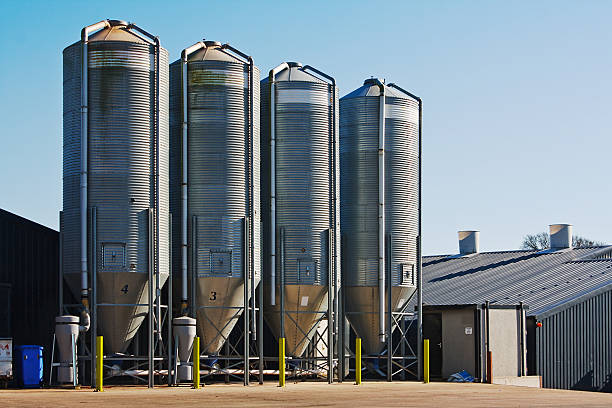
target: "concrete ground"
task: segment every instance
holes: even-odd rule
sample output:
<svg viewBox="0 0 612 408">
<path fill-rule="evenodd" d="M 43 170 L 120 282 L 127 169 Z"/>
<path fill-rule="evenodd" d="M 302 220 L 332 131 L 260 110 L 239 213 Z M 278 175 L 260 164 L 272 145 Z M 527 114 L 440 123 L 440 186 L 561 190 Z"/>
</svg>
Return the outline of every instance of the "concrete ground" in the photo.
<svg viewBox="0 0 612 408">
<path fill-rule="evenodd" d="M 259 407 L 281 406 L 294 407 L 314 406 L 318 407 L 335 406 L 356 408 L 377 406 L 428 407 L 580 407 L 612 407 L 612 394 L 561 390 L 539 389 L 509 386 L 481 384 L 436 383 L 424 384 L 413 382 L 369 382 L 356 386 L 349 382 L 330 385 L 323 383 L 304 382 L 290 383 L 282 390 L 273 383 L 244 387 L 240 385 L 208 385 L 196 391 L 187 387 L 170 388 L 161 386 L 152 390 L 140 387 L 107 387 L 103 393 L 97 393 L 89 389 L 74 390 L 62 389 L 27 390 L 0 390 L 0 407 L 72 407 L 84 404 L 89 407 L 102 407 L 121 406 L 130 408 L 167 406 L 184 407 L 209 406 L 236 407 L 242 406 Z"/>
</svg>

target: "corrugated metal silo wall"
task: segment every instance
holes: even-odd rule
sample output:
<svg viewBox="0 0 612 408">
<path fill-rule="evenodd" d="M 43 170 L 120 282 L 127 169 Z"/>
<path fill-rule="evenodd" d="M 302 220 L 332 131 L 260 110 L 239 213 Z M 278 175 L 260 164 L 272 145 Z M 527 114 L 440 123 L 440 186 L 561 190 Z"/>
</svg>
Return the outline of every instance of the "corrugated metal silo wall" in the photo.
<svg viewBox="0 0 612 408">
<path fill-rule="evenodd" d="M 59 233 L 53 230 L 6 211 L 0 209 L 0 283 L 11 283 L 11 330 L 15 345 L 39 345 L 44 347 L 45 370 L 43 375 L 48 376 L 48 365 L 51 353 L 52 338 L 54 329 L 54 320 L 59 310 L 58 291 L 59 273 Z"/>
<path fill-rule="evenodd" d="M 591 296 L 581 302 L 557 312 L 538 319 L 543 325 L 536 330 L 538 372 L 542 377 L 542 385 L 546 388 L 568 389 L 612 392 L 612 289 Z"/>
</svg>

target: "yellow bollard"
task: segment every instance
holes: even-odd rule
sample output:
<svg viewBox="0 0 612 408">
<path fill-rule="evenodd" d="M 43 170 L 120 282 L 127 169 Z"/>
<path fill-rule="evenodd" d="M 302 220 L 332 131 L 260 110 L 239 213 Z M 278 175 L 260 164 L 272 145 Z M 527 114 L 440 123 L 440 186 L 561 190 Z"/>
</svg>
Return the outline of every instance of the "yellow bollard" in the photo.
<svg viewBox="0 0 612 408">
<path fill-rule="evenodd" d="M 195 337 L 193 345 L 193 359 L 192 357 L 193 363 L 193 389 L 200 389 L 200 337 Z"/>
<path fill-rule="evenodd" d="M 423 354 L 424 352 L 424 383 L 428 383 L 430 382 L 429 369 L 429 339 L 424 339 Z"/>
<path fill-rule="evenodd" d="M 355 365 L 356 385 L 361 385 L 361 338 L 357 337 L 359 338 L 356 338 L 356 358 Z"/>
<path fill-rule="evenodd" d="M 96 391 L 101 392 L 103 391 L 103 336 L 97 336 L 96 347 Z"/>
<path fill-rule="evenodd" d="M 285 385 L 285 338 L 279 338 L 279 387 L 284 387 Z"/>
</svg>

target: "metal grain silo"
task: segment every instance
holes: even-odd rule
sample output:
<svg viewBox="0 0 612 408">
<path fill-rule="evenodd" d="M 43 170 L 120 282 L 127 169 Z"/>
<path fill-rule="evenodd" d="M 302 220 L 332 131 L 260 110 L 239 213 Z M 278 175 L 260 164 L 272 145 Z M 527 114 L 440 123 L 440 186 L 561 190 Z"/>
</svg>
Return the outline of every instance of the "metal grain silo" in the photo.
<svg viewBox="0 0 612 408">
<path fill-rule="evenodd" d="M 262 214 L 264 221 L 264 268 L 265 300 L 264 315 L 274 334 L 286 338 L 286 353 L 297 357 L 301 356 L 326 312 L 337 307 L 335 294 L 339 281 L 339 229 L 338 186 L 339 164 L 337 158 L 337 89 L 333 78 L 311 67 L 295 63 L 284 63 L 271 71 L 268 78 L 262 79 L 261 96 L 261 111 L 262 131 L 265 138 L 262 144 Z"/>
<path fill-rule="evenodd" d="M 63 155 L 62 272 L 74 295 L 87 307 L 90 287 L 96 297 L 92 299 L 94 326 L 103 337 L 106 353 L 125 352 L 147 313 L 155 308 L 159 312 L 160 293 L 169 273 L 168 108 L 168 53 L 160 45 L 158 39 L 135 25 L 116 20 L 105 20 L 82 29 L 82 40 L 67 47 L 63 53 L 63 80 L 64 134 Z M 160 335 L 158 318 L 155 329 Z"/>
<path fill-rule="evenodd" d="M 419 125 L 420 99 L 392 84 L 386 85 L 376 79 L 367 79 L 363 86 L 340 99 L 340 148 L 342 228 L 343 240 L 343 289 L 346 315 L 357 334 L 362 338 L 364 350 L 368 354 L 379 354 L 388 335 L 392 332 L 394 324 L 389 314 L 401 311 L 415 291 L 418 262 L 417 240 L 420 233 L 420 188 Z"/>
<path fill-rule="evenodd" d="M 202 353 L 217 354 L 243 311 L 245 299 L 254 301 L 254 291 L 260 279 L 260 218 L 259 71 L 251 58 L 227 44 L 206 40 L 183 50 L 181 58 L 170 66 L 171 144 L 171 165 L 174 262 L 177 280 L 183 312 L 186 313 L 189 299 L 191 314 L 196 318 Z"/>
</svg>

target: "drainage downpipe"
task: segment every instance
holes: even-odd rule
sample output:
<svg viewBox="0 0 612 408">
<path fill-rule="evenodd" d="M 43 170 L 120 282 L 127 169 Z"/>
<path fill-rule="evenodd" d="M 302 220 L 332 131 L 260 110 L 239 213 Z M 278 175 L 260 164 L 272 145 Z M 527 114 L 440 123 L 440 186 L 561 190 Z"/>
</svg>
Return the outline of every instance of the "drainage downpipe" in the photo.
<svg viewBox="0 0 612 408">
<path fill-rule="evenodd" d="M 81 32 L 82 50 L 81 95 L 81 144 L 80 199 L 80 225 L 81 281 L 81 302 L 84 308 L 81 314 L 81 319 L 82 325 L 78 326 L 80 331 L 88 331 L 90 326 L 88 294 L 88 265 L 87 242 L 87 220 L 88 166 L 88 38 L 91 33 L 111 26 L 109 20 L 104 20 L 94 24 L 83 28 Z"/>
<path fill-rule="evenodd" d="M 275 133 L 275 95 L 274 82 L 276 74 L 290 67 L 285 62 L 269 71 L 270 95 L 270 246 L 271 250 L 270 257 L 270 267 L 271 285 L 270 294 L 271 298 L 270 303 L 273 307 L 276 304 L 275 299 L 276 293 L 275 289 L 276 283 L 276 265 L 275 263 L 276 257 L 276 188 L 275 181 L 276 177 L 275 170 L 275 150 L 276 146 Z"/>
<path fill-rule="evenodd" d="M 385 210 L 384 206 L 385 188 L 385 174 L 384 170 L 385 160 L 384 150 L 385 138 L 385 86 L 379 81 L 380 94 L 379 117 L 378 159 L 378 256 L 379 260 L 378 265 L 379 312 L 379 340 L 382 344 L 386 339 L 385 331 L 385 219 L 384 214 Z"/>
<path fill-rule="evenodd" d="M 200 41 L 182 51 L 182 103 L 183 111 L 182 134 L 182 170 L 181 193 L 182 210 L 181 225 L 181 314 L 185 316 L 188 305 L 188 283 L 187 272 L 188 258 L 187 254 L 188 244 L 187 232 L 188 210 L 188 58 L 190 54 L 202 48 L 206 48 L 205 44 Z"/>
</svg>

